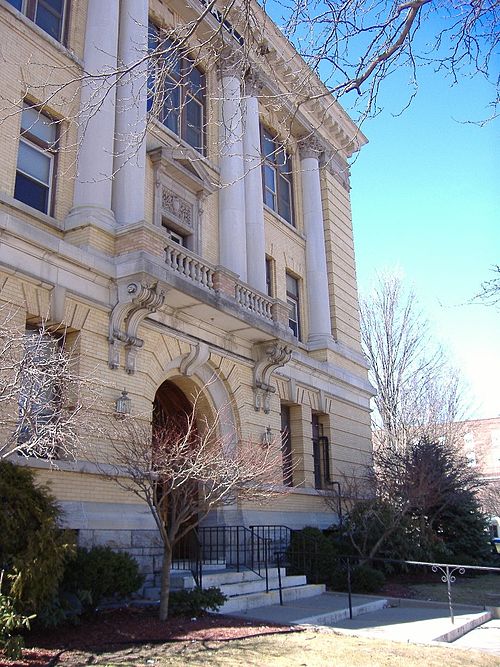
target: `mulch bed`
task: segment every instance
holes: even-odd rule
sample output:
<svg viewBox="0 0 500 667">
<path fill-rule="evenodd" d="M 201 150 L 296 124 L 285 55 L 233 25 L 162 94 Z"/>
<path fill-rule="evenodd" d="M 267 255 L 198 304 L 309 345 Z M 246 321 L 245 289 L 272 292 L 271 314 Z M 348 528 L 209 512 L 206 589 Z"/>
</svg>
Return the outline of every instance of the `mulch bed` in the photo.
<svg viewBox="0 0 500 667">
<path fill-rule="evenodd" d="M 71 663 L 71 653 L 122 649 L 128 645 L 167 643 L 171 642 L 226 641 L 258 635 L 297 631 L 287 625 L 268 625 L 255 621 L 239 619 L 221 615 L 206 615 L 195 618 L 174 618 L 161 622 L 157 617 L 156 609 L 131 607 L 127 608 L 100 611 L 77 625 L 60 627 L 52 630 L 34 630 L 26 638 L 26 648 L 23 652 L 23 660 L 11 661 L 4 659 L 0 650 L 0 667 L 44 667 L 61 663 Z"/>
</svg>

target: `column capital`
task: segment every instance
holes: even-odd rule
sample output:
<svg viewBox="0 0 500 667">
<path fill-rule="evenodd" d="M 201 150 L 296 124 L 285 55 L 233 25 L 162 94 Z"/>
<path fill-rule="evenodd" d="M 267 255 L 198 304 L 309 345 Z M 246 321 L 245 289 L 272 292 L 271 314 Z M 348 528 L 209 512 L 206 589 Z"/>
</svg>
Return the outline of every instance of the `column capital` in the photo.
<svg viewBox="0 0 500 667">
<path fill-rule="evenodd" d="M 240 50 L 230 47 L 224 47 L 220 53 L 218 62 L 219 68 L 219 74 L 221 77 L 228 76 L 238 77 L 241 80 L 243 76 L 246 64 L 244 53 Z"/>
<path fill-rule="evenodd" d="M 246 96 L 251 97 L 259 97 L 262 93 L 264 86 L 259 71 L 252 66 L 246 73 L 244 78 L 245 90 Z"/>
<path fill-rule="evenodd" d="M 325 147 L 320 140 L 313 136 L 309 136 L 298 141 L 299 154 L 301 159 L 312 158 L 319 160 L 320 155 L 325 151 Z"/>
</svg>

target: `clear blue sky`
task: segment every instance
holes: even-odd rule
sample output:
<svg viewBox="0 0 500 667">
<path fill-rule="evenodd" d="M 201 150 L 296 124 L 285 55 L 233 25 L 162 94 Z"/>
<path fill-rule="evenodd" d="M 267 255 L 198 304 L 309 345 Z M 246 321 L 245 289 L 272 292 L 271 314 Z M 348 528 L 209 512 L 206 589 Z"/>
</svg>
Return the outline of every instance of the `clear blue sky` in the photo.
<svg viewBox="0 0 500 667">
<path fill-rule="evenodd" d="M 499 121 L 481 127 L 459 121 L 486 118 L 489 113 L 485 106 L 492 91 L 479 80 L 465 80 L 452 89 L 441 76 L 421 69 L 419 91 L 410 108 L 398 117 L 393 116 L 403 107 L 407 96 L 405 78 L 397 73 L 385 83 L 382 93 L 383 113 L 364 123 L 362 128 L 370 143 L 362 149 L 352 167 L 351 191 L 359 289 L 367 293 L 376 270 L 397 268 L 414 288 L 424 311 L 470 387 L 471 417 L 491 417 L 500 415 L 500 309 L 468 303 L 479 290 L 482 281 L 494 276 L 489 269 L 500 262 L 500 194 Z M 349 111 L 348 98 L 344 97 L 341 104 Z"/>
</svg>

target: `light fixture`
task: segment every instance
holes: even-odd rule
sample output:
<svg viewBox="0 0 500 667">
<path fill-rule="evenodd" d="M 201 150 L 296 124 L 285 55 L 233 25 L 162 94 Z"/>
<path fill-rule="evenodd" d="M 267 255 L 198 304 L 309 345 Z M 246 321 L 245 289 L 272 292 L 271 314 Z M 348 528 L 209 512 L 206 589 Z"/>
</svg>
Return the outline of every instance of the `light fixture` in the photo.
<svg viewBox="0 0 500 667">
<path fill-rule="evenodd" d="M 120 397 L 116 400 L 115 405 L 115 411 L 114 415 L 116 419 L 123 419 L 131 413 L 131 400 L 129 396 L 127 390 L 123 389 Z"/>
<path fill-rule="evenodd" d="M 262 435 L 261 441 L 263 445 L 269 447 L 273 442 L 273 438 L 272 431 L 270 426 L 267 426 L 265 431 Z"/>
</svg>

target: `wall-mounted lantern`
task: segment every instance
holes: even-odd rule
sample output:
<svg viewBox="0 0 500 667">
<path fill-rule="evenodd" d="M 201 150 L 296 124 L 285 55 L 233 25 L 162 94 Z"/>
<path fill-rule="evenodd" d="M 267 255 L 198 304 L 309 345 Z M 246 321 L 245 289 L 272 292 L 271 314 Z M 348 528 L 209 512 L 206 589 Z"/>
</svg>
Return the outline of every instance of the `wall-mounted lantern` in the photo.
<svg viewBox="0 0 500 667">
<path fill-rule="evenodd" d="M 116 400 L 115 405 L 115 411 L 114 415 L 116 419 L 123 419 L 128 416 L 131 412 L 131 400 L 129 396 L 128 397 L 128 392 L 124 389 L 122 392 L 120 397 Z"/>
</svg>

